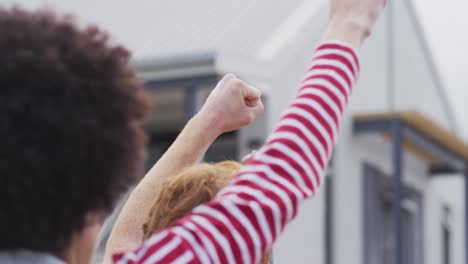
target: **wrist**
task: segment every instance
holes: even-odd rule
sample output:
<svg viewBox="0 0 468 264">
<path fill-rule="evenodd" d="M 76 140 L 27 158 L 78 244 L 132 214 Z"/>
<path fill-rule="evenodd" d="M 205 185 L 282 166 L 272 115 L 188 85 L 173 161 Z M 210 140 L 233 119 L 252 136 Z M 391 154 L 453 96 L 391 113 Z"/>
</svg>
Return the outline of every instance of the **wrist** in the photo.
<svg viewBox="0 0 468 264">
<path fill-rule="evenodd" d="M 189 122 L 189 125 L 195 130 L 200 131 L 200 136 L 207 137 L 208 139 L 213 141 L 224 132 L 220 126 L 219 127 L 220 122 L 216 118 L 214 114 L 202 110 L 202 111 L 198 112 Z"/>
<path fill-rule="evenodd" d="M 338 40 L 346 42 L 353 46 L 354 48 L 359 49 L 362 45 L 365 39 L 370 35 L 371 31 L 370 21 L 368 19 L 357 17 L 335 16 L 330 20 L 327 32 L 325 36 L 325 40 Z"/>
</svg>

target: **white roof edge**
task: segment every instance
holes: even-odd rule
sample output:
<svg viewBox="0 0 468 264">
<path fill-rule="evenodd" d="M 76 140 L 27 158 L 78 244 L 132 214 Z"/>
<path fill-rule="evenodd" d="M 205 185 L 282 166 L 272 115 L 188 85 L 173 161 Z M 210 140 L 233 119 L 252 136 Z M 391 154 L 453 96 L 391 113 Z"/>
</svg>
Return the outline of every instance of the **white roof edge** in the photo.
<svg viewBox="0 0 468 264">
<path fill-rule="evenodd" d="M 258 59 L 262 60 L 269 61 L 276 57 L 280 51 L 297 38 L 297 36 L 301 34 L 303 28 L 321 9 L 327 3 L 324 1 L 313 1 L 305 0 L 302 4 L 295 9 L 293 13 L 288 16 L 288 17 L 270 36 L 256 52 Z"/>
<path fill-rule="evenodd" d="M 186 54 L 182 54 L 171 56 L 167 56 L 155 57 L 147 59 L 141 59 L 132 61 L 131 64 L 139 71 L 154 71 L 166 69 L 177 68 L 182 68 L 192 66 L 211 65 L 215 65 L 216 53 L 210 51 L 208 52 L 202 52 Z"/>
<path fill-rule="evenodd" d="M 213 52 L 202 52 L 198 53 L 188 54 L 182 55 L 158 57 L 147 59 L 133 61 L 132 64 L 136 69 L 140 77 L 141 77 L 147 80 L 166 79 L 173 79 L 182 78 L 190 76 L 197 76 L 217 73 L 215 69 L 216 54 Z"/>
</svg>

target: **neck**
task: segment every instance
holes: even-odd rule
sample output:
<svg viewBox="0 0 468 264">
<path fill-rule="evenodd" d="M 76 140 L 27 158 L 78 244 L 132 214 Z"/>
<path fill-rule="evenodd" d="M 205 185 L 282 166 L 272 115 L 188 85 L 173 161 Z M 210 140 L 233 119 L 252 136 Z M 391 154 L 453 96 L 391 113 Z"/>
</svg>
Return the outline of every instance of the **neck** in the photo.
<svg viewBox="0 0 468 264">
<path fill-rule="evenodd" d="M 73 246 L 71 246 L 66 249 L 58 254 L 53 255 L 68 264 L 78 264 L 77 259 L 78 259 L 77 257 L 76 250 L 73 250 Z"/>
<path fill-rule="evenodd" d="M 59 258 L 65 260 L 67 264 L 86 264 L 91 263 L 91 260 L 96 240 L 102 225 L 100 222 L 96 222 L 87 226 L 80 232 L 73 235 L 68 247 L 59 254 L 55 255 Z"/>
</svg>

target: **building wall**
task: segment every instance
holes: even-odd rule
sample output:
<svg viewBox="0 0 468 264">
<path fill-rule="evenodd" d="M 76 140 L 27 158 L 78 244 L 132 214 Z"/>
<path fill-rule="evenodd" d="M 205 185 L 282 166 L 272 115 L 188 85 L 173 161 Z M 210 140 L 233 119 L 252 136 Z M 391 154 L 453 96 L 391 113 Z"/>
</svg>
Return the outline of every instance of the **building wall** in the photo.
<svg viewBox="0 0 468 264">
<path fill-rule="evenodd" d="M 446 128 L 450 128 L 445 107 L 440 97 L 442 94 L 431 75 L 431 69 L 407 13 L 401 3 L 394 6 L 394 12 L 399 14 L 398 19 L 394 20 L 394 31 L 401 37 L 394 39 L 393 54 L 389 53 L 388 16 L 384 16 L 379 22 L 371 38 L 365 45 L 361 52 L 362 64 L 361 80 L 350 102 L 350 107 L 344 120 L 342 132 L 335 152 L 334 175 L 334 243 L 333 248 L 335 264 L 363 264 L 363 242 L 362 165 L 364 161 L 370 162 L 388 175 L 392 175 L 390 145 L 378 138 L 354 140 L 351 129 L 351 116 L 356 113 L 365 112 L 397 110 L 417 110 L 428 116 Z M 405 155 L 404 166 L 405 183 L 422 192 L 424 211 L 424 238 L 423 242 L 424 263 L 439 264 L 442 260 L 442 243 L 441 222 L 443 215 L 443 205 L 449 204 L 453 211 L 453 226 L 452 255 L 453 263 L 463 263 L 463 207 L 457 199 L 464 191 L 453 187 L 453 192 L 444 198 L 443 191 L 451 188 L 447 187 L 442 188 L 440 182 L 434 182 L 427 177 L 427 168 L 425 164 L 411 155 Z M 277 263 L 324 263 L 324 211 L 323 190 L 316 198 L 306 204 L 296 220 L 286 231 L 275 248 Z M 270 105 L 275 106 L 267 109 L 270 131 L 290 100 L 294 95 L 296 84 L 301 77 L 311 53 L 310 46 L 304 44 L 282 68 L 281 74 L 274 74 L 268 94 Z M 318 38 L 310 37 L 304 41 L 317 44 Z M 394 66 L 388 63 L 393 59 Z M 388 70 L 393 66 L 393 71 Z"/>
<path fill-rule="evenodd" d="M 362 179 L 363 175 L 362 166 L 363 162 L 369 162 L 381 170 L 384 174 L 392 175 L 391 162 L 391 147 L 388 141 L 378 136 L 362 136 L 352 141 L 350 118 L 345 121 L 339 144 L 336 150 L 334 163 L 335 191 L 335 217 L 334 221 L 336 233 L 335 242 L 336 264 L 347 263 L 363 263 L 363 209 L 362 196 L 363 190 Z M 442 263 L 442 236 L 441 225 L 443 217 L 443 206 L 448 205 L 454 208 L 452 217 L 454 226 L 452 234 L 454 235 L 452 253 L 454 263 L 462 263 L 463 257 L 461 253 L 463 243 L 461 234 L 463 218 L 460 206 L 455 204 L 456 198 L 441 199 L 439 192 L 440 184 L 430 180 L 427 175 L 427 168 L 425 164 L 410 154 L 405 154 L 403 162 L 403 176 L 404 183 L 421 192 L 423 196 L 424 228 L 423 248 L 424 254 L 424 263 L 433 264 Z M 453 183 L 446 186 L 454 191 L 454 195 L 460 194 L 462 190 L 454 188 Z"/>
<path fill-rule="evenodd" d="M 334 154 L 333 176 L 334 180 L 334 236 L 333 253 L 336 264 L 363 264 L 364 241 L 363 218 L 363 162 L 368 162 L 387 175 L 392 175 L 391 146 L 389 142 L 380 136 L 361 136 L 357 138 L 352 135 L 352 127 L 351 112 L 343 120 L 343 125 L 338 144 Z M 423 199 L 423 229 L 424 235 L 423 242 L 424 263 L 433 264 L 439 264 L 442 260 L 442 240 L 441 225 L 443 217 L 443 206 L 448 205 L 453 209 L 452 213 L 453 225 L 452 255 L 453 263 L 462 263 L 463 257 L 463 205 L 458 202 L 459 196 L 464 192 L 460 188 L 461 183 L 451 182 L 444 185 L 437 181 L 431 180 L 427 174 L 428 165 L 411 154 L 405 153 L 403 164 L 403 175 L 405 184 L 421 192 Z M 304 204 L 298 217 L 287 229 L 274 248 L 276 263 L 325 263 L 324 252 L 324 232 L 325 228 L 324 217 L 324 189 L 318 192 L 316 197 Z M 444 197 L 441 193 L 447 193 L 447 189 L 452 191 L 452 196 Z"/>
<path fill-rule="evenodd" d="M 449 206 L 451 211 L 450 224 L 452 236 L 453 236 L 451 253 L 453 261 L 452 264 L 460 264 L 464 263 L 465 251 L 464 242 L 465 244 L 465 229 L 464 206 L 465 200 L 464 191 L 464 180 L 462 175 L 444 175 L 431 181 L 430 187 L 437 196 L 439 203 Z M 439 243 L 433 245 L 436 249 L 441 247 L 440 240 Z M 439 263 L 441 262 L 434 261 L 431 263 Z M 440 211 L 438 216 L 440 219 Z"/>
<path fill-rule="evenodd" d="M 299 264 L 316 263 L 324 263 L 324 231 L 325 229 L 323 211 L 324 213 L 324 192 L 322 188 L 317 194 L 314 199 L 308 201 L 303 204 L 297 218 L 288 226 L 283 234 L 275 245 L 273 252 L 274 254 L 274 261 L 279 264 L 286 263 L 295 263 Z"/>
<path fill-rule="evenodd" d="M 406 11 L 400 3 L 395 6 L 394 12 L 399 14 L 398 19 L 394 20 L 394 30 L 402 37 L 394 40 L 394 55 L 389 54 L 388 15 L 384 16 L 379 22 L 371 38 L 361 51 L 362 65 L 361 79 L 350 102 L 350 107 L 344 120 L 342 132 L 335 152 L 334 175 L 334 243 L 333 248 L 335 264 L 353 263 L 358 264 L 363 263 L 363 241 L 362 166 L 364 161 L 370 162 L 388 175 L 392 175 L 390 145 L 378 138 L 354 140 L 351 129 L 351 117 L 353 113 L 398 110 L 418 110 L 445 127 L 450 127 L 443 103 L 441 101 L 439 88 L 433 82 L 431 71 Z M 275 248 L 277 263 L 324 263 L 324 194 L 321 190 L 316 198 L 305 204 L 297 219 L 286 231 Z M 424 208 L 424 243 L 423 247 L 425 263 L 431 264 L 442 263 L 441 234 L 442 201 L 437 192 L 439 184 L 431 182 L 426 174 L 428 169 L 425 164 L 411 155 L 405 155 L 404 166 L 405 183 L 422 192 Z M 271 130 L 290 100 L 294 96 L 296 84 L 301 78 L 311 54 L 310 45 L 305 44 L 295 52 L 269 82 L 268 98 L 271 108 L 267 110 L 269 131 Z M 453 234 L 457 234 L 453 240 L 454 264 L 463 259 L 459 252 L 461 246 L 460 223 L 464 221 L 460 209 L 453 214 L 455 228 Z M 318 33 L 314 36 L 306 37 L 302 41 L 312 43 L 319 42 Z M 393 58 L 395 65 L 388 64 Z M 392 72 L 389 67 L 394 67 Z"/>
<path fill-rule="evenodd" d="M 364 137 L 353 140 L 351 128 L 352 123 L 349 115 L 344 121 L 339 143 L 335 152 L 335 165 L 334 169 L 335 185 L 335 217 L 334 221 L 336 233 L 335 242 L 336 263 L 352 263 L 359 264 L 363 263 L 363 240 L 364 234 L 363 225 L 364 221 L 363 216 L 363 166 L 363 162 L 368 162 L 380 170 L 387 175 L 391 175 L 391 153 L 390 145 L 381 138 L 372 136 Z M 409 185 L 418 189 L 423 189 L 425 182 L 424 177 L 425 171 L 423 165 L 417 160 L 405 154 L 404 161 L 405 166 L 403 171 L 405 182 Z"/>
</svg>

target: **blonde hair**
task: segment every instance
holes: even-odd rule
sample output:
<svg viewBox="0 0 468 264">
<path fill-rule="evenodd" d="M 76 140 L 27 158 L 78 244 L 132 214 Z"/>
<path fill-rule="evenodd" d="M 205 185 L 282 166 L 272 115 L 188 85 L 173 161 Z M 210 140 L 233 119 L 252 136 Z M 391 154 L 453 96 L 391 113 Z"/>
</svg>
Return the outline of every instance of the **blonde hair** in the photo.
<svg viewBox="0 0 468 264">
<path fill-rule="evenodd" d="M 209 201 L 216 195 L 218 191 L 228 184 L 234 175 L 241 167 L 239 163 L 232 161 L 225 161 L 220 163 L 210 164 L 202 164 L 191 167 L 173 177 L 167 178 L 160 187 L 160 191 L 153 204 L 149 215 L 143 227 L 144 239 L 148 239 L 151 234 L 167 227 L 173 224 L 196 206 Z"/>
<path fill-rule="evenodd" d="M 143 226 L 144 240 L 148 239 L 153 233 L 159 231 L 172 225 L 190 211 L 197 206 L 213 199 L 220 190 L 230 182 L 242 165 L 234 161 L 224 161 L 219 163 L 209 164 L 205 163 L 191 167 L 173 177 L 167 178 L 160 187 L 160 191 L 154 201 L 149 214 Z M 267 252 L 261 260 L 260 264 L 268 264 L 270 259 L 270 252 Z"/>
</svg>

